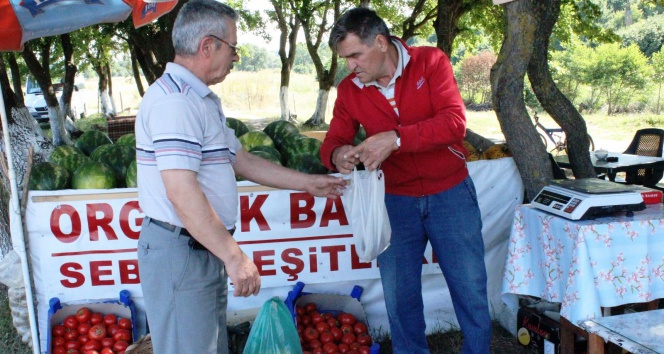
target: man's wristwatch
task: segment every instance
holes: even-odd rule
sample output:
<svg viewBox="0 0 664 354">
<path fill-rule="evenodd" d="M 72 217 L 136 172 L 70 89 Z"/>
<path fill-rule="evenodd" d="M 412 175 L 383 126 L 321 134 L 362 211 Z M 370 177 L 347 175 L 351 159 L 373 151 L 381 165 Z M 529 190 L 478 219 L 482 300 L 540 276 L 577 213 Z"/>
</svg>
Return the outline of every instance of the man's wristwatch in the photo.
<svg viewBox="0 0 664 354">
<path fill-rule="evenodd" d="M 401 144 L 400 135 L 398 131 L 398 130 L 394 129 L 396 130 L 394 130 L 397 136 L 396 142 L 395 142 L 398 148 L 400 148 Z"/>
</svg>

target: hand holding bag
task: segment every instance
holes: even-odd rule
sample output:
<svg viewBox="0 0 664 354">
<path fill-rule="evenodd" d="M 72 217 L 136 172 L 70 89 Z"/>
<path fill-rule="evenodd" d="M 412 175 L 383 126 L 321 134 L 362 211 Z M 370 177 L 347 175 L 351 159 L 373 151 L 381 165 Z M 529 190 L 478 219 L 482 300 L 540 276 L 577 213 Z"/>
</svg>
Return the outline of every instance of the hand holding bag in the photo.
<svg viewBox="0 0 664 354">
<path fill-rule="evenodd" d="M 351 174 L 351 181 L 348 196 L 349 207 L 351 218 L 351 225 L 357 253 L 361 261 L 368 262 L 373 260 L 390 245 L 391 229 L 385 203 L 385 187 L 384 174 L 382 170 L 366 171 L 358 171 L 356 167 Z"/>
</svg>

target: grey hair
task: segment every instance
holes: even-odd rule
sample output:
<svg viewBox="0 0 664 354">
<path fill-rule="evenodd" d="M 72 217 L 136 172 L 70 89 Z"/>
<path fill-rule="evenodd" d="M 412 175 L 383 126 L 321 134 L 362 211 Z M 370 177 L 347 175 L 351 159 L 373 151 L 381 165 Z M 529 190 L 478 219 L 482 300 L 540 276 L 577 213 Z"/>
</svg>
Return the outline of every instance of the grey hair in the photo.
<svg viewBox="0 0 664 354">
<path fill-rule="evenodd" d="M 358 7 L 349 10 L 342 14 L 335 23 L 330 33 L 329 39 L 328 43 L 333 52 L 336 52 L 337 45 L 346 38 L 349 33 L 358 36 L 362 43 L 368 45 L 372 44 L 377 35 L 382 35 L 389 40 L 391 36 L 388 28 L 383 19 L 378 16 L 376 12 L 370 9 L 362 7 Z"/>
<path fill-rule="evenodd" d="M 227 5 L 215 0 L 190 0 L 180 10 L 176 18 L 172 32 L 172 38 L 174 50 L 177 55 L 195 55 L 198 50 L 198 45 L 203 38 L 210 35 L 214 35 L 221 38 L 225 37 L 227 33 L 227 19 L 237 21 L 238 15 L 236 11 Z M 221 42 L 216 45 L 221 46 Z"/>
</svg>

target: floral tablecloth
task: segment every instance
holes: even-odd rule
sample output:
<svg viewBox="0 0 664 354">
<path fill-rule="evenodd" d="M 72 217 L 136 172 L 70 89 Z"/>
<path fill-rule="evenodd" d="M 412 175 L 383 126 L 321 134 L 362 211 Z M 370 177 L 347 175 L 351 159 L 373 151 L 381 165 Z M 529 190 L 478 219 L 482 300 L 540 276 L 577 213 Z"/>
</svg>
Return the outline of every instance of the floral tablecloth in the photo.
<svg viewBox="0 0 664 354">
<path fill-rule="evenodd" d="M 616 316 L 612 316 L 589 320 L 584 320 L 579 323 L 580 327 L 603 338 L 605 341 L 609 341 L 623 348 L 631 353 L 639 354 L 664 353 L 664 310 L 653 310 Z"/>
<path fill-rule="evenodd" d="M 521 205 L 517 207 L 511 232 L 501 295 L 502 300 L 513 309 L 517 310 L 518 302 L 516 294 L 536 296 L 552 302 L 561 302 L 561 314 L 572 323 L 602 316 L 601 307 L 611 307 L 623 304 L 645 302 L 664 297 L 664 208 L 662 204 L 654 204 L 640 212 L 635 212 L 633 217 L 621 216 L 599 218 L 595 220 L 574 221 L 545 212 L 530 205 Z"/>
</svg>

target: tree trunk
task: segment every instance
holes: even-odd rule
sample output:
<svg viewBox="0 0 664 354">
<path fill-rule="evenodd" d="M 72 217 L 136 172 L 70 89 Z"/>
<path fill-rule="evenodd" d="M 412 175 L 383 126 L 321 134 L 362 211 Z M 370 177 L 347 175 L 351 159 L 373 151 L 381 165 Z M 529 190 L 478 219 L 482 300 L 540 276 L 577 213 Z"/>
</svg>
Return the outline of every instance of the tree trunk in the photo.
<svg viewBox="0 0 664 354">
<path fill-rule="evenodd" d="M 73 119 L 80 118 L 75 116 L 78 112 L 72 112 L 71 105 L 71 100 L 74 89 L 75 77 L 77 70 L 77 68 L 72 59 L 73 53 L 73 48 L 69 34 L 62 34 L 60 37 L 63 50 L 65 70 L 63 93 L 60 99 L 61 100 L 60 105 L 62 108 L 64 116 Z"/>
<path fill-rule="evenodd" d="M 6 52 L 5 57 L 10 69 L 12 80 L 12 85 L 17 101 L 17 107 L 24 107 L 24 100 L 22 88 L 21 76 L 19 66 L 14 52 Z"/>
<path fill-rule="evenodd" d="M 272 4 L 274 8 L 280 33 L 279 49 L 278 53 L 281 61 L 280 96 L 281 120 L 290 120 L 292 117 L 290 111 L 288 90 L 289 92 L 290 77 L 294 62 L 297 46 L 297 38 L 299 30 L 301 26 L 301 22 L 298 17 L 294 14 L 290 6 L 282 1 L 272 0 Z M 286 18 L 288 15 L 289 19 Z"/>
<path fill-rule="evenodd" d="M 457 25 L 459 19 L 465 12 L 462 1 L 454 0 L 438 0 L 437 15 L 434 25 L 437 37 L 437 47 L 439 48 L 449 56 L 451 56 L 454 40 L 459 33 L 459 30 Z"/>
<path fill-rule="evenodd" d="M 528 114 L 523 97 L 524 87 L 524 77 L 533 52 L 538 19 L 535 15 L 533 6 L 536 0 L 520 0 L 503 5 L 506 18 L 506 35 L 496 62 L 492 68 L 490 77 L 494 109 L 496 113 L 507 143 L 522 178 L 526 192 L 525 200 L 529 202 L 553 177 L 552 171 L 545 148 Z"/>
<path fill-rule="evenodd" d="M 137 59 L 136 60 L 135 50 L 131 49 L 133 50 L 130 50 L 131 56 L 132 71 L 137 88 L 140 96 L 143 97 L 145 92 L 145 90 L 142 83 L 141 78 L 139 65 Z"/>
<path fill-rule="evenodd" d="M 565 132 L 568 144 L 568 153 L 574 175 L 578 178 L 588 178 L 597 176 L 590 159 L 589 150 L 589 143 L 585 121 L 572 104 L 557 87 L 551 76 L 547 57 L 550 37 L 560 12 L 561 0 L 541 0 L 536 2 L 534 8 L 539 24 L 536 30 L 533 54 L 528 66 L 528 76 L 530 80 L 532 89 L 542 106 L 553 118 Z"/>
<path fill-rule="evenodd" d="M 110 63 L 107 62 L 104 67 L 108 80 L 107 85 L 108 83 L 108 95 L 110 102 L 110 107 L 109 116 L 113 117 L 113 116 L 117 115 L 117 110 L 113 95 L 112 84 L 112 76 L 111 72 Z"/>
<path fill-rule="evenodd" d="M 329 88 L 326 90 L 321 88 L 319 89 L 316 103 L 316 108 L 313 114 L 308 121 L 303 124 L 309 126 L 317 127 L 324 123 L 326 114 L 327 104 L 329 96 L 329 92 L 330 92 Z"/>
<path fill-rule="evenodd" d="M 72 142 L 65 127 L 65 117 L 59 105 L 52 82 L 50 71 L 50 53 L 51 37 L 47 37 L 39 40 L 41 64 L 36 56 L 32 51 L 29 43 L 25 43 L 24 49 L 21 54 L 28 68 L 41 88 L 48 110 L 53 142 L 53 146 L 65 145 L 63 144 L 71 145 Z"/>
</svg>

